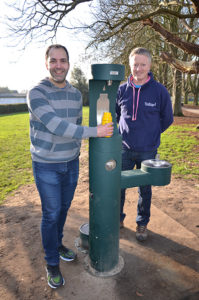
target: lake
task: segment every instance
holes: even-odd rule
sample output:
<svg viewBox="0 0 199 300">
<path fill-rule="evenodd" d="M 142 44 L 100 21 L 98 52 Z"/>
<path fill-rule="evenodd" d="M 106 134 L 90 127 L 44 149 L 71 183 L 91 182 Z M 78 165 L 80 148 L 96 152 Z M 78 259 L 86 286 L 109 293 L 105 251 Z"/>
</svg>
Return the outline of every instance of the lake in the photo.
<svg viewBox="0 0 199 300">
<path fill-rule="evenodd" d="M 15 104 L 22 103 L 26 103 L 26 98 L 0 98 L 0 105 L 3 104 Z"/>
</svg>

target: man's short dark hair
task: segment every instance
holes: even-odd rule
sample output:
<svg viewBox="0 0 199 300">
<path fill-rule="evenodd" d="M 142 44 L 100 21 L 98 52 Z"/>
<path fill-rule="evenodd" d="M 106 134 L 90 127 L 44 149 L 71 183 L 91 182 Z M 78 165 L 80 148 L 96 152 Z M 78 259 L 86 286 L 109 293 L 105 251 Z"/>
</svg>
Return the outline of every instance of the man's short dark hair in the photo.
<svg viewBox="0 0 199 300">
<path fill-rule="evenodd" d="M 66 47 L 60 44 L 53 44 L 49 46 L 46 51 L 45 55 L 45 59 L 47 60 L 49 56 L 49 53 L 52 48 L 59 49 L 61 48 L 62 49 L 66 52 L 67 58 L 69 63 L 69 55 L 68 51 Z"/>
</svg>

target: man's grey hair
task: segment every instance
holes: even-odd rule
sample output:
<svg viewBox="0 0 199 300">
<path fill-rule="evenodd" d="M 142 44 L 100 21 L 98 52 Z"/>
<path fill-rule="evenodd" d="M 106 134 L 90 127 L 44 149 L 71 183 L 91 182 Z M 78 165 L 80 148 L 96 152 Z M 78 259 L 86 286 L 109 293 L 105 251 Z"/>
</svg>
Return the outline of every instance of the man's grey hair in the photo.
<svg viewBox="0 0 199 300">
<path fill-rule="evenodd" d="M 143 55 L 147 56 L 149 58 L 150 62 L 152 61 L 152 57 L 150 51 L 148 49 L 140 47 L 136 47 L 138 48 L 134 48 L 131 52 L 129 56 L 129 64 L 130 62 L 131 57 L 132 57 L 136 54 Z"/>
</svg>

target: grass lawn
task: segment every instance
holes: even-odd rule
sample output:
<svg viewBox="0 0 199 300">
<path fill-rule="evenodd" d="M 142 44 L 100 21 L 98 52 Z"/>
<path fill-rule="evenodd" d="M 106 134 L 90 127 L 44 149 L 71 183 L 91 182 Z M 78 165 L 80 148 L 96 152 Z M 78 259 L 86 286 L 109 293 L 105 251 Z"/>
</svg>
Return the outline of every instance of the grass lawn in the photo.
<svg viewBox="0 0 199 300">
<path fill-rule="evenodd" d="M 172 125 L 166 132 L 162 134 L 161 139 L 161 144 L 158 151 L 160 155 L 160 159 L 168 160 L 173 165 L 172 169 L 172 173 L 178 175 L 178 177 L 189 178 L 199 178 L 199 153 L 197 149 L 198 142 L 196 138 L 192 133 L 196 133 L 196 125 L 190 125 L 182 125 L 181 126 L 177 125 L 176 126 Z"/>
<path fill-rule="evenodd" d="M 5 115 L 1 115 L 0 118 L 0 194 L 0 203 L 2 203 L 8 193 L 15 190 L 22 185 L 33 182 L 30 152 L 29 151 L 30 146 L 29 137 L 29 117 L 28 113 L 17 113 L 19 114 Z M 196 178 L 199 174 L 199 152 L 194 151 L 196 144 L 196 138 L 189 133 L 195 132 L 196 130 L 194 125 L 184 125 L 182 126 L 171 126 L 162 136 L 159 151 L 161 159 L 167 160 L 173 164 L 172 173 L 184 178 Z M 83 115 L 83 124 L 88 125 L 89 108 L 84 106 Z"/>
<path fill-rule="evenodd" d="M 28 183 L 33 182 L 31 166 L 31 161 L 29 147 L 30 149 L 29 136 L 29 132 L 28 113 L 21 113 L 17 114 L 7 115 L 0 117 L 0 154 L 1 158 L 0 163 L 0 204 L 7 194 L 12 191 L 16 189 L 21 185 Z"/>
</svg>

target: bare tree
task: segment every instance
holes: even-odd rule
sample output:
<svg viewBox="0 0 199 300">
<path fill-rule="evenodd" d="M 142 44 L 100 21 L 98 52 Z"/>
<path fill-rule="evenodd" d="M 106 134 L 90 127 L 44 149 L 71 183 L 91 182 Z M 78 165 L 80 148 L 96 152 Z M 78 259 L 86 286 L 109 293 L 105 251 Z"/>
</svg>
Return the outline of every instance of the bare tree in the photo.
<svg viewBox="0 0 199 300">
<path fill-rule="evenodd" d="M 96 7 L 92 14 L 95 19 L 92 24 L 88 24 L 84 27 L 88 29 L 94 34 L 92 36 L 93 40 L 90 44 L 100 43 L 114 40 L 114 38 L 131 29 L 132 24 L 136 24 L 136 31 L 145 26 L 151 27 L 153 31 L 158 33 L 167 42 L 172 44 L 195 57 L 199 57 L 199 47 L 198 43 L 199 29 L 199 0 L 180 0 L 176 1 L 170 0 L 136 0 L 132 1 L 122 0 L 98 0 Z M 17 17 L 8 17 L 8 25 L 17 42 L 28 44 L 34 38 L 39 38 L 44 41 L 55 38 L 57 33 L 58 28 L 73 28 L 66 26 L 66 21 L 71 12 L 75 10 L 77 6 L 83 3 L 93 3 L 96 1 L 88 0 L 23 0 L 15 1 L 11 5 L 16 9 Z M 195 73 L 199 73 L 199 64 L 198 60 L 188 62 L 184 62 L 171 55 L 171 53 L 163 52 L 161 56 L 163 60 L 169 63 L 182 72 Z M 161 18 L 170 17 L 179 20 L 186 30 L 186 36 L 196 36 L 198 40 L 194 43 L 191 41 L 187 42 L 181 36 L 179 37 L 177 32 L 169 32 L 161 23 Z M 195 20 L 190 28 L 188 20 Z"/>
<path fill-rule="evenodd" d="M 157 22 L 153 22 L 151 19 L 143 20 L 143 24 L 151 26 L 153 29 L 163 36 L 168 43 L 171 43 L 176 46 L 179 47 L 187 53 L 192 54 L 199 57 L 199 46 L 193 43 L 184 41 L 180 38 L 177 36 L 175 36 L 171 33 L 165 29 L 159 24 Z M 183 72 L 190 73 L 199 73 L 199 62 L 197 61 L 184 62 L 177 59 L 169 53 L 164 52 L 161 54 L 161 58 L 172 65 L 177 69 Z"/>
<path fill-rule="evenodd" d="M 7 4 L 10 8 L 14 8 L 14 13 L 15 17 L 9 16 L 7 20 L 7 25 L 10 30 L 10 36 L 15 38 L 14 40 L 17 45 L 21 44 L 25 46 L 31 42 L 34 39 L 45 42 L 50 39 L 51 40 L 55 39 L 59 28 L 71 29 L 73 26 L 68 25 L 68 28 L 66 25 L 67 18 L 80 4 L 92 2 L 92 0 L 59 0 L 61 1 L 53 0 L 23 0 L 19 1 L 15 0 L 11 4 Z"/>
<path fill-rule="evenodd" d="M 190 76 L 190 83 L 191 91 L 193 95 L 193 101 L 194 105 L 198 105 L 199 93 L 199 74 L 194 74 Z"/>
<path fill-rule="evenodd" d="M 181 103 L 182 77 L 182 72 L 194 74 L 199 72 L 199 62 L 197 58 L 199 55 L 199 25 L 198 21 L 199 13 L 198 14 L 199 1 L 180 0 L 178 1 L 159 1 L 157 0 L 147 1 L 142 0 L 138 1 L 122 1 L 110 0 L 108 1 L 100 0 L 100 13 L 95 12 L 95 21 L 90 28 L 92 40 L 91 45 L 103 44 L 107 55 L 114 53 L 117 58 L 117 62 L 127 62 L 128 57 L 125 56 L 129 53 L 129 44 L 133 48 L 138 45 L 143 46 L 147 45 L 158 63 L 158 67 L 155 72 L 164 68 L 168 75 L 171 71 L 166 66 L 162 66 L 159 61 L 160 57 L 165 62 L 176 68 L 170 77 L 172 80 L 172 94 L 174 115 L 182 115 Z M 165 75 L 163 81 L 168 87 L 169 83 Z M 159 74 L 158 79 L 162 79 L 163 74 Z M 190 61 L 187 61 L 188 55 L 189 54 Z"/>
<path fill-rule="evenodd" d="M 99 10 L 95 15 L 96 19 L 90 27 L 92 34 L 93 41 L 90 43 L 100 43 L 109 41 L 113 41 L 116 36 L 120 36 L 122 32 L 126 32 L 131 29 L 133 23 L 135 24 L 134 28 L 135 30 L 130 33 L 136 35 L 136 31 L 141 29 L 141 25 L 150 27 L 153 31 L 158 33 L 166 43 L 173 45 L 185 52 L 191 54 L 195 57 L 199 57 L 199 47 L 198 43 L 199 31 L 199 0 L 180 0 L 176 1 L 164 0 L 160 1 L 156 0 L 148 1 L 149 0 L 131 1 L 127 1 L 119 0 L 121 1 L 111 0 L 107 1 L 101 0 Z M 161 58 L 172 65 L 177 69 L 183 72 L 192 73 L 199 73 L 199 61 L 195 58 L 194 61 L 186 62 L 178 59 L 169 52 L 162 52 Z M 161 21 L 165 18 L 170 19 L 174 19 L 183 26 L 183 30 L 176 32 L 172 32 L 165 28 Z M 193 41 L 191 40 L 187 42 L 187 36 L 197 37 Z M 193 20 L 191 28 L 189 25 L 189 20 Z"/>
<path fill-rule="evenodd" d="M 186 104 L 188 104 L 188 97 L 191 91 L 190 81 L 191 79 L 191 74 L 189 74 L 183 73 L 182 78 L 182 91 L 183 101 L 184 99 L 183 103 Z"/>
</svg>

